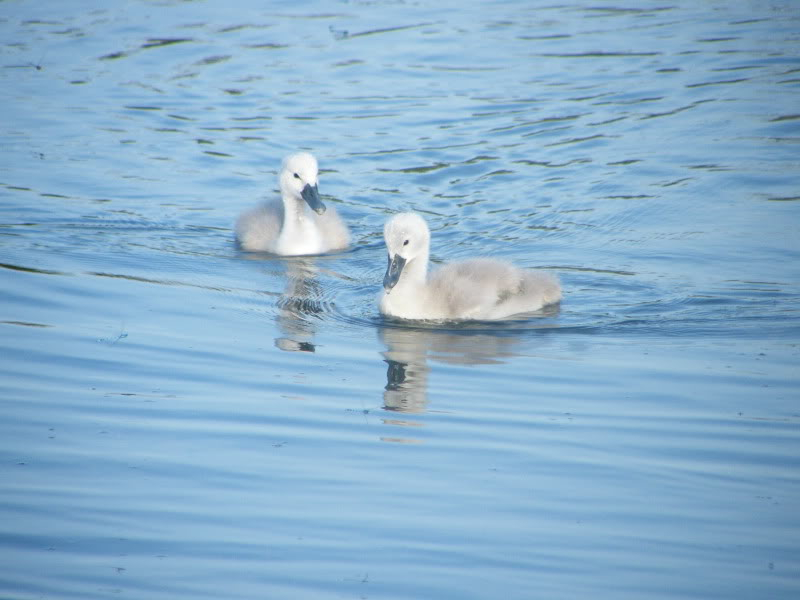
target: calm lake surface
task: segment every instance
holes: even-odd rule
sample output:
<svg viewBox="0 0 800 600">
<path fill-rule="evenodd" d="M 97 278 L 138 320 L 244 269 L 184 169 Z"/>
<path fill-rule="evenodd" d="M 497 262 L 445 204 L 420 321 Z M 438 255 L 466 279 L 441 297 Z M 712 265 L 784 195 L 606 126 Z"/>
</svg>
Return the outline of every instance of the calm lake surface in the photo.
<svg viewBox="0 0 800 600">
<path fill-rule="evenodd" d="M 800 588 L 800 3 L 791 1 L 563 2 L 376 2 L 6 1 L 0 5 L 0 597 L 4 599 L 662 599 L 798 598 Z M 433 262 L 489 255 L 558 274 L 565 290 L 560 307 L 521 320 L 448 326 L 406 325 L 381 319 L 376 304 L 386 262 L 381 230 L 388 216 L 408 209 L 424 214 L 432 229 Z M 321 163 L 320 193 L 349 222 L 355 243 L 346 253 L 290 260 L 238 251 L 232 225 L 240 212 L 277 193 L 276 174 L 284 154 L 311 150 Z"/>
</svg>

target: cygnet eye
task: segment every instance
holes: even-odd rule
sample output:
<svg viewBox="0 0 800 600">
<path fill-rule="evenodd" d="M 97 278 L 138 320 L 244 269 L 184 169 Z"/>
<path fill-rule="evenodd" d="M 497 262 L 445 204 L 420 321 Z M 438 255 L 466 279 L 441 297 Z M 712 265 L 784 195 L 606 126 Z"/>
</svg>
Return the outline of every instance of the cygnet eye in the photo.
<svg viewBox="0 0 800 600">
<path fill-rule="evenodd" d="M 403 246 L 405 246 L 409 244 L 409 240 L 407 239 L 403 242 Z"/>
<path fill-rule="evenodd" d="M 300 175 L 299 177 L 298 173 L 295 173 L 293 174 L 294 178 L 299 179 L 300 179 Z"/>
</svg>

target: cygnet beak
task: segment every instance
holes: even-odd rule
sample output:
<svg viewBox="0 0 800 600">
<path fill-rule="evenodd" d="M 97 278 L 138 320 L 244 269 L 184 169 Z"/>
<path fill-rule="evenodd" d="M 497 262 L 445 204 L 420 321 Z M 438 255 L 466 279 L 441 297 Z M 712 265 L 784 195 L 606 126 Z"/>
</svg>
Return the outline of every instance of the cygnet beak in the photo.
<svg viewBox="0 0 800 600">
<path fill-rule="evenodd" d="M 310 184 L 306 184 L 301 193 L 301 196 L 306 203 L 318 214 L 323 214 L 326 209 L 325 205 L 321 202 L 317 185 L 311 186 Z"/>
<path fill-rule="evenodd" d="M 388 293 L 398 282 L 404 267 L 407 259 L 397 254 L 393 258 L 390 254 L 388 258 L 388 263 L 387 270 L 384 277 L 383 284 L 384 288 Z"/>
</svg>

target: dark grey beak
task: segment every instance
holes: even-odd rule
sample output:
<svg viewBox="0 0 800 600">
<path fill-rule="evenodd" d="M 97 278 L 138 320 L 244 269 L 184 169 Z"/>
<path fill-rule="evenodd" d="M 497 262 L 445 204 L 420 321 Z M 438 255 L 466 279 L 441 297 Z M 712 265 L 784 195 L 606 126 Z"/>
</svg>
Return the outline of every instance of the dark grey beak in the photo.
<svg viewBox="0 0 800 600">
<path fill-rule="evenodd" d="M 383 282 L 384 287 L 387 292 L 391 290 L 398 282 L 404 267 L 406 263 L 406 259 L 396 254 L 394 257 L 389 256 L 388 261 L 388 265 Z"/>
<path fill-rule="evenodd" d="M 318 214 L 323 214 L 326 209 L 325 205 L 321 202 L 317 185 L 311 186 L 310 184 L 306 184 L 301 193 L 303 200 Z"/>
</svg>

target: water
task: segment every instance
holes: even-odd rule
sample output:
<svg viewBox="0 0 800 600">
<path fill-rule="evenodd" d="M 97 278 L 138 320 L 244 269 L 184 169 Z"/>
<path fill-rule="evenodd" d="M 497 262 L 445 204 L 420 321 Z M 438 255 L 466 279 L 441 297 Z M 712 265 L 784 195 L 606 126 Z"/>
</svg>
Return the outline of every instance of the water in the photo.
<svg viewBox="0 0 800 600">
<path fill-rule="evenodd" d="M 2 137 L 0 148 L 0 598 L 34 598 L 795 598 L 800 591 L 798 345 L 800 338 L 799 183 L 800 8 L 794 2 L 560 3 L 340 3 L 62 2 L 0 2 Z M 422 211 L 432 227 L 434 262 L 489 254 L 558 273 L 566 293 L 561 307 L 522 321 L 437 328 L 402 326 L 379 318 L 375 303 L 386 264 L 380 230 L 389 215 L 400 210 Z M 347 253 L 311 259 L 281 259 L 240 253 L 233 244 L 232 225 L 239 212 L 276 192 L 275 173 L 286 152 L 314 151 L 322 166 L 320 192 L 349 221 L 356 243 Z"/>
</svg>

